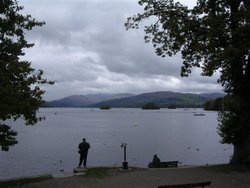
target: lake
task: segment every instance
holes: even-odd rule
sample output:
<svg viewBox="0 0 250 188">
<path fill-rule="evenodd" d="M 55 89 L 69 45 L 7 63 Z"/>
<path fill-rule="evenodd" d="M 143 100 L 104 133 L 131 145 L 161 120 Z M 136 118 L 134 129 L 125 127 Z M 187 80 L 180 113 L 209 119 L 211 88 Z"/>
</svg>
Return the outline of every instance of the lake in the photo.
<svg viewBox="0 0 250 188">
<path fill-rule="evenodd" d="M 6 152 L 0 152 L 0 179 L 10 178 L 29 175 L 36 175 L 48 173 L 57 174 L 62 171 L 69 172 L 78 165 L 79 156 L 77 148 L 83 137 L 89 142 L 91 146 L 88 157 L 88 166 L 121 166 L 123 159 L 123 148 L 121 148 L 121 143 L 127 143 L 127 158 L 128 164 L 132 166 L 145 167 L 152 159 L 154 154 L 157 154 L 162 161 L 178 160 L 181 165 L 200 165 L 226 163 L 230 160 L 233 150 L 232 146 L 219 143 L 220 138 L 217 132 L 217 112 L 207 112 L 200 109 L 168 109 L 152 110 L 130 109 L 118 109 L 105 110 L 85 108 L 41 108 L 38 113 L 41 116 L 46 116 L 46 120 L 34 126 L 24 126 L 23 121 L 19 120 L 14 123 L 13 129 L 18 131 L 17 139 L 19 143 Z M 206 116 L 194 116 L 194 113 L 200 113 L 201 111 Z"/>
</svg>

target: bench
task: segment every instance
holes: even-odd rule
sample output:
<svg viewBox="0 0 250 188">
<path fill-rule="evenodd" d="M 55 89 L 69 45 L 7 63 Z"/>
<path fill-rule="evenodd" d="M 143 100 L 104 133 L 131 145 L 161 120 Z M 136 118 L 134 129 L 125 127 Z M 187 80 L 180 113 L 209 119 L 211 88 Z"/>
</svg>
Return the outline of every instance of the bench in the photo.
<svg viewBox="0 0 250 188">
<path fill-rule="evenodd" d="M 206 186 L 210 186 L 211 184 L 211 182 L 209 181 L 205 182 L 192 183 L 184 184 L 178 184 L 168 185 L 158 186 L 158 188 L 189 188 L 196 187 L 200 187 L 204 188 Z"/>
<path fill-rule="evenodd" d="M 166 162 L 154 163 L 150 162 L 148 166 L 150 168 L 167 168 L 174 167 L 178 167 L 178 161 L 168 161 Z"/>
</svg>

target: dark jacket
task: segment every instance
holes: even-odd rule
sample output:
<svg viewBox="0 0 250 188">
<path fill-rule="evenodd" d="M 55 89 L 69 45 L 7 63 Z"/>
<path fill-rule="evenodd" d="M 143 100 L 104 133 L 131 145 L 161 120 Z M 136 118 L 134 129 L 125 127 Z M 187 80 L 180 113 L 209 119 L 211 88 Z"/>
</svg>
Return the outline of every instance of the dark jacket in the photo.
<svg viewBox="0 0 250 188">
<path fill-rule="evenodd" d="M 157 155 L 154 155 L 153 162 L 152 160 L 153 164 L 159 164 L 160 162 L 160 160 Z"/>
<path fill-rule="evenodd" d="M 90 144 L 87 142 L 81 142 L 78 147 L 79 149 L 79 153 L 83 154 L 84 153 L 88 153 L 89 147 L 90 149 Z"/>
</svg>

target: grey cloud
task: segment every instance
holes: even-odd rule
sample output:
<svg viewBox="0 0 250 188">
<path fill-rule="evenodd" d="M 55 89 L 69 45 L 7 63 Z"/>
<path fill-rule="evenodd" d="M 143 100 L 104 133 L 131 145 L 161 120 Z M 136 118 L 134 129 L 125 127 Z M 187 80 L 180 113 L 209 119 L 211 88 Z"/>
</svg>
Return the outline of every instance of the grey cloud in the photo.
<svg viewBox="0 0 250 188">
<path fill-rule="evenodd" d="M 159 90 L 168 90 L 185 92 L 220 91 L 220 87 L 216 82 L 218 76 L 208 79 L 200 76 L 200 71 L 194 70 L 192 74 L 187 78 L 180 78 L 180 70 L 182 62 L 180 55 L 172 57 L 161 58 L 156 55 L 151 44 L 145 44 L 143 38 L 144 34 L 142 30 L 132 30 L 126 31 L 124 25 L 127 17 L 132 15 L 141 10 L 136 1 L 125 0 L 119 1 L 112 1 L 104 0 L 100 1 L 80 0 L 69 1 L 55 0 L 50 1 L 46 0 L 34 1 L 25 0 L 21 2 L 25 8 L 25 12 L 29 13 L 37 19 L 46 21 L 46 25 L 40 28 L 35 29 L 27 34 L 29 41 L 34 42 L 35 47 L 26 51 L 26 58 L 30 60 L 35 68 L 42 68 L 45 72 L 45 77 L 52 80 L 58 80 L 54 86 L 45 86 L 44 89 L 47 90 L 46 99 L 53 99 L 73 94 L 106 93 L 127 92 L 136 93 L 149 92 Z"/>
</svg>

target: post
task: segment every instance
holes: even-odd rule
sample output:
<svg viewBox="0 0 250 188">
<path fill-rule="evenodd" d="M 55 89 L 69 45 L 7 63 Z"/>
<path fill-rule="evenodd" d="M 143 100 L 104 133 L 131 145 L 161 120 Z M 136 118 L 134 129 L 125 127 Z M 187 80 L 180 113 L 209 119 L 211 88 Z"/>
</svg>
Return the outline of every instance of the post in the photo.
<svg viewBox="0 0 250 188">
<path fill-rule="evenodd" d="M 126 144 L 124 147 L 124 162 L 126 162 Z"/>
<path fill-rule="evenodd" d="M 126 160 L 126 149 L 127 143 L 122 143 L 121 147 L 123 147 L 124 151 L 124 162 L 122 164 L 122 169 L 124 170 L 128 170 L 128 162 Z"/>
</svg>

